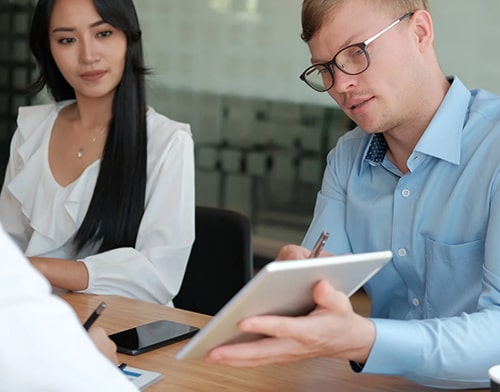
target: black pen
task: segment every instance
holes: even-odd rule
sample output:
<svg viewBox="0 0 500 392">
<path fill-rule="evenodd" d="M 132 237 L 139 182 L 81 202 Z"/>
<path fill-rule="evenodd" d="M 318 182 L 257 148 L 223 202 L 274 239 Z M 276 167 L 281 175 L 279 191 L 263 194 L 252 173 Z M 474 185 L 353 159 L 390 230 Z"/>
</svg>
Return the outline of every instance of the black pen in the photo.
<svg viewBox="0 0 500 392">
<path fill-rule="evenodd" d="M 325 231 L 323 231 L 320 235 L 309 256 L 309 258 L 317 258 L 325 245 L 329 237 L 329 233 Z"/>
<path fill-rule="evenodd" d="M 87 330 L 91 329 L 90 328 L 101 314 L 102 312 L 106 307 L 107 306 L 105 302 L 101 302 L 86 321 L 83 325 L 83 327 Z"/>
</svg>

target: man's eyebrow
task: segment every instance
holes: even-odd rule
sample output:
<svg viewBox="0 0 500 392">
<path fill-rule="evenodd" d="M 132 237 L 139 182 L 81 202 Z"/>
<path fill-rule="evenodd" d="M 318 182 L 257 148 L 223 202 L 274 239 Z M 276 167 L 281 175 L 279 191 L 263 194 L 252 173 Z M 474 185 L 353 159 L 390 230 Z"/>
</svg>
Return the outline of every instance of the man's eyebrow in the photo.
<svg viewBox="0 0 500 392">
<path fill-rule="evenodd" d="M 347 47 L 356 43 L 361 42 L 361 41 L 352 42 L 354 41 L 354 34 L 353 34 L 346 39 L 344 41 L 340 46 L 339 44 L 339 49 L 335 52 L 334 57 L 338 52 Z M 311 58 L 311 64 L 319 64 L 328 62 L 332 60 L 333 59 L 333 55 L 332 58 L 330 58 L 326 60 L 322 59 L 320 60 L 313 58 Z"/>
<path fill-rule="evenodd" d="M 328 62 L 332 59 L 325 60 L 321 59 L 323 60 L 319 60 L 317 59 L 311 58 L 310 60 L 311 64 L 319 64 Z"/>
</svg>

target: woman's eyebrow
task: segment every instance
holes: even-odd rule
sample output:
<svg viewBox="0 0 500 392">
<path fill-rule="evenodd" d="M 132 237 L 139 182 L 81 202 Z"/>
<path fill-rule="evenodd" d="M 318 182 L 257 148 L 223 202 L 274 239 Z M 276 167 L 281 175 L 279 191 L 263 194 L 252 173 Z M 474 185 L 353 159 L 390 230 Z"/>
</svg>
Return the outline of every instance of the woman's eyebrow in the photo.
<svg viewBox="0 0 500 392">
<path fill-rule="evenodd" d="M 59 32 L 70 32 L 75 31 L 75 28 L 71 27 L 70 27 L 60 26 L 62 27 L 57 27 L 52 30 L 52 33 Z M 95 22 L 90 25 L 91 28 L 99 26 L 106 23 L 108 23 L 103 20 L 98 20 L 100 21 Z"/>
</svg>

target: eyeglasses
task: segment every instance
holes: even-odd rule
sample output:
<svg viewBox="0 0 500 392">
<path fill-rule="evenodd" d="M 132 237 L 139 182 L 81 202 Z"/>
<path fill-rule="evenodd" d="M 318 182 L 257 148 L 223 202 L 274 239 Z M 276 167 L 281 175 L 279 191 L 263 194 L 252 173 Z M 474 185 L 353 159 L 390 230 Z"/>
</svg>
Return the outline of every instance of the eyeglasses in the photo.
<svg viewBox="0 0 500 392">
<path fill-rule="evenodd" d="M 350 45 L 342 49 L 334 56 L 332 60 L 326 63 L 314 64 L 306 69 L 299 77 L 302 80 L 311 88 L 319 92 L 324 92 L 333 87 L 335 81 L 334 74 L 334 67 L 336 67 L 341 71 L 349 75 L 357 75 L 367 70 L 370 64 L 370 58 L 366 49 L 369 44 L 406 18 L 411 17 L 414 12 L 408 12 L 393 22 L 387 27 L 363 42 Z"/>
</svg>

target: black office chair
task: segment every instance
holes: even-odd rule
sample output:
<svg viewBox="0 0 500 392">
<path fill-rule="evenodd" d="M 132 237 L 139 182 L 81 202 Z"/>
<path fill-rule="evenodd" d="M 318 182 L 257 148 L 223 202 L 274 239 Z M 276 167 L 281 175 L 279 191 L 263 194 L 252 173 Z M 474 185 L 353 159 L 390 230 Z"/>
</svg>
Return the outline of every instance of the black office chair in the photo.
<svg viewBox="0 0 500 392">
<path fill-rule="evenodd" d="M 252 277 L 253 269 L 252 242 L 252 233 L 249 219 L 241 214 L 233 211 L 217 208 L 196 206 L 196 235 L 187 266 L 184 278 L 179 292 L 173 301 L 177 308 L 213 315 L 238 292 L 241 287 Z"/>
</svg>

